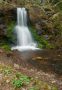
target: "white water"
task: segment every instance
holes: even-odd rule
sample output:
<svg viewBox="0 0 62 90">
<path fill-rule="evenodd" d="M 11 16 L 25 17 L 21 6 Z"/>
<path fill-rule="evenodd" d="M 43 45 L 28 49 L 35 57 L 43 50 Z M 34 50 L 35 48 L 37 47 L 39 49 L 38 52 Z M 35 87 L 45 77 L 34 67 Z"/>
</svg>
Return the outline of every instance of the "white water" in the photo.
<svg viewBox="0 0 62 90">
<path fill-rule="evenodd" d="M 32 50 L 39 49 L 35 47 L 37 46 L 33 39 L 31 34 L 27 25 L 27 13 L 25 9 L 26 8 L 17 8 L 17 24 L 15 28 L 15 29 L 17 36 L 17 46 L 15 46 L 11 48 L 12 50 L 16 49 L 20 51 L 28 50 Z"/>
</svg>

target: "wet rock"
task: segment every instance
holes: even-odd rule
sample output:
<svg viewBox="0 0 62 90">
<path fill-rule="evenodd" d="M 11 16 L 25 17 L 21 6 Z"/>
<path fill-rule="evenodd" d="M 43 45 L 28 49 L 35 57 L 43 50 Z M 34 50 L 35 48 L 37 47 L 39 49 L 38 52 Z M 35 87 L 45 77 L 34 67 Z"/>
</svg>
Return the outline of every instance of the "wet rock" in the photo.
<svg viewBox="0 0 62 90">
<path fill-rule="evenodd" d="M 6 29 L 6 26 L 4 24 L 0 24 L 0 29 Z"/>
<path fill-rule="evenodd" d="M 14 53 L 10 52 L 8 54 L 7 52 L 7 57 L 10 57 L 14 55 L 12 54 Z"/>
<path fill-rule="evenodd" d="M 39 30 L 37 33 L 39 34 L 37 35 L 42 35 L 42 31 Z"/>
<path fill-rule="evenodd" d="M 0 24 L 0 35 L 2 36 L 6 35 L 6 25 L 4 24 Z"/>
<path fill-rule="evenodd" d="M 40 57 L 36 57 L 32 58 L 32 60 L 42 60 L 44 58 Z"/>
<path fill-rule="evenodd" d="M 4 19 L 0 17 L 0 24 L 4 24 Z"/>
<path fill-rule="evenodd" d="M 49 36 L 48 35 L 44 35 L 44 37 L 47 41 L 49 38 Z"/>
<path fill-rule="evenodd" d="M 14 8 L 12 9 L 11 9 L 6 12 L 8 19 L 15 20 L 16 20 L 17 16 L 16 12 L 18 12 L 16 10 L 18 9 Z"/>
<path fill-rule="evenodd" d="M 0 17 L 4 17 L 4 13 L 3 10 L 0 10 Z"/>
</svg>

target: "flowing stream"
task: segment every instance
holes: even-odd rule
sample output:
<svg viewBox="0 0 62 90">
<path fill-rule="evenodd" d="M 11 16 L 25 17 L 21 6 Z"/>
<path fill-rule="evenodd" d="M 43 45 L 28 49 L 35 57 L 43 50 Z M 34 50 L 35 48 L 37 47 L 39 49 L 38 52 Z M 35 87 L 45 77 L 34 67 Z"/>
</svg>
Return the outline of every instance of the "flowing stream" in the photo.
<svg viewBox="0 0 62 90">
<path fill-rule="evenodd" d="M 15 30 L 17 37 L 17 46 L 15 46 L 11 48 L 12 50 L 16 49 L 20 51 L 27 50 L 37 50 L 37 48 L 38 50 L 37 45 L 34 41 L 31 34 L 27 25 L 27 12 L 25 8 L 17 8 L 17 25 L 15 26 Z"/>
</svg>

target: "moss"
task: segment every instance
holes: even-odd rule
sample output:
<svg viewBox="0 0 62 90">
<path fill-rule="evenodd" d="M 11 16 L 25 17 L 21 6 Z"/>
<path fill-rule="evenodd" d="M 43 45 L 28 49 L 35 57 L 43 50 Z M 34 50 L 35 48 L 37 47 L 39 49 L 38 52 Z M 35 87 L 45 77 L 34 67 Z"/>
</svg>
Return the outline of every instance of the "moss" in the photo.
<svg viewBox="0 0 62 90">
<path fill-rule="evenodd" d="M 15 25 L 15 22 L 13 21 L 11 22 L 7 25 L 7 37 L 12 40 L 16 39 L 15 38 L 13 34 Z"/>
<path fill-rule="evenodd" d="M 11 49 L 10 45 L 6 44 L 5 44 L 1 46 L 1 48 L 8 52 L 12 51 L 11 50 Z"/>
<path fill-rule="evenodd" d="M 55 47 L 51 44 L 50 44 L 48 40 L 46 40 L 46 38 L 42 35 L 38 35 L 37 32 L 34 27 L 30 26 L 29 28 L 32 33 L 33 38 L 34 36 L 35 41 L 37 41 L 38 47 L 41 48 L 53 48 Z"/>
<path fill-rule="evenodd" d="M 57 86 L 52 86 L 52 89 L 50 90 L 58 90 Z"/>
<path fill-rule="evenodd" d="M 51 85 L 46 82 L 40 81 L 36 79 L 37 80 L 33 80 L 34 82 L 32 86 L 32 88 L 31 86 L 29 90 L 57 90 L 59 89 L 55 86 L 57 85 Z"/>
</svg>

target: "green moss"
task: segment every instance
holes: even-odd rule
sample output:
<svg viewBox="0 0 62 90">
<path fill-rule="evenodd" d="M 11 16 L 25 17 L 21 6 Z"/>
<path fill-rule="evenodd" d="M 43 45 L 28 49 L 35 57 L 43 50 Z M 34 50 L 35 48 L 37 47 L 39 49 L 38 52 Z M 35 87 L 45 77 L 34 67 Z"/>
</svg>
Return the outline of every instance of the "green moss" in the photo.
<svg viewBox="0 0 62 90">
<path fill-rule="evenodd" d="M 57 86 L 52 86 L 52 89 L 50 90 L 58 90 Z"/>
<path fill-rule="evenodd" d="M 20 74 L 22 73 L 17 73 L 14 75 L 16 75 L 14 79 L 12 81 L 12 85 L 13 83 L 14 87 L 19 88 L 23 86 L 24 85 L 26 85 L 30 83 L 30 78 L 28 76 L 24 75 Z"/>
<path fill-rule="evenodd" d="M 4 75 L 8 75 L 12 73 L 12 69 L 8 67 L 4 68 L 3 71 Z"/>
<path fill-rule="evenodd" d="M 11 49 L 10 45 L 6 44 L 5 44 L 1 46 L 1 48 L 8 52 L 12 51 L 11 50 Z"/>
<path fill-rule="evenodd" d="M 54 86 L 52 85 L 51 85 L 46 82 L 40 81 L 38 80 L 34 80 L 34 82 L 32 86 L 31 86 L 29 90 L 58 90 L 58 89 L 55 84 Z"/>
<path fill-rule="evenodd" d="M 16 39 L 13 33 L 14 32 L 15 22 L 13 21 L 9 23 L 8 22 L 7 29 L 7 34 L 5 38 L 1 40 L 0 47 L 4 49 L 4 50 L 8 52 L 11 51 L 11 44 L 14 44 Z"/>
<path fill-rule="evenodd" d="M 11 67 L 9 66 L 0 65 L 0 73 L 4 74 L 4 77 L 6 74 L 6 76 L 10 75 L 13 71 Z"/>
<path fill-rule="evenodd" d="M 41 36 L 37 34 L 37 33 L 34 27 L 30 26 L 29 28 L 32 33 L 33 38 L 34 36 L 35 41 L 37 41 L 38 47 L 41 48 L 54 48 L 54 46 L 49 43 L 48 40 L 47 41 L 43 35 L 41 35 Z"/>
<path fill-rule="evenodd" d="M 37 87 L 32 87 L 28 90 L 39 90 L 39 88 Z"/>
<path fill-rule="evenodd" d="M 13 21 L 11 22 L 7 25 L 7 36 L 10 40 L 14 40 L 15 38 L 13 34 L 15 25 L 15 22 Z"/>
</svg>

